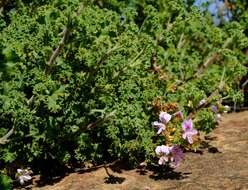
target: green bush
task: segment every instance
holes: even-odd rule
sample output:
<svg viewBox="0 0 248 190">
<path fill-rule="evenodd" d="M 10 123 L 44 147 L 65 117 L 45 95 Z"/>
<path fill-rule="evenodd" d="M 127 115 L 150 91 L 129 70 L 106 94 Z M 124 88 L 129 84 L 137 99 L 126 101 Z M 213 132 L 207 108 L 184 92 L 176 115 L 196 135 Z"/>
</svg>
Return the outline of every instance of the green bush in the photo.
<svg viewBox="0 0 248 190">
<path fill-rule="evenodd" d="M 0 173 L 0 188 L 4 190 L 11 190 L 11 183 L 12 181 L 9 177 L 5 175 Z"/>
<path fill-rule="evenodd" d="M 77 1 L 54 0 L 56 1 L 33 1 L 32 6 L 26 1 L 15 3 L 16 8 L 3 14 L 0 21 L 0 64 L 1 68 L 0 73 L 0 136 L 5 135 L 14 125 L 14 132 L 9 138 L 9 142 L 1 146 L 0 153 L 1 168 L 32 166 L 35 171 L 40 171 L 44 166 L 39 162 L 46 163 L 54 160 L 57 165 L 67 165 L 89 161 L 97 164 L 119 158 L 128 158 L 130 162 L 134 164 L 145 158 L 149 159 L 154 156 L 154 149 L 157 143 L 156 136 L 151 124 L 157 117 L 156 107 L 153 102 L 159 97 L 162 104 L 176 104 L 175 108 L 167 111 L 172 113 L 180 110 L 186 115 L 196 110 L 201 99 L 209 97 L 215 90 L 219 91 L 209 100 L 214 103 L 222 98 L 242 105 L 243 95 L 239 88 L 240 79 L 246 74 L 246 69 L 243 65 L 247 59 L 241 50 L 247 47 L 248 38 L 243 34 L 243 28 L 236 22 L 227 23 L 222 29 L 212 25 L 211 18 L 202 16 L 200 12 L 192 7 L 188 12 L 183 2 L 172 0 L 128 1 L 97 1 L 88 4 Z M 196 128 L 205 132 L 210 132 L 215 126 L 214 114 L 206 107 L 195 115 Z M 61 50 L 55 60 L 49 63 L 49 59 L 57 47 Z M 65 41 L 58 46 L 64 34 Z M 65 34 L 61 32 L 66 28 L 69 32 Z"/>
</svg>

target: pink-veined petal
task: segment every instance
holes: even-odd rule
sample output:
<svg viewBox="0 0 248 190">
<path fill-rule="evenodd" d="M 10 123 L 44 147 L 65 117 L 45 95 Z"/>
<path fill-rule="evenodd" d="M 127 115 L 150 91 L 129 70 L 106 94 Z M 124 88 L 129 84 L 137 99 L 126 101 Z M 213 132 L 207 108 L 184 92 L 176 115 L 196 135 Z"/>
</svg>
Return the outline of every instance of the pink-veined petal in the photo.
<svg viewBox="0 0 248 190">
<path fill-rule="evenodd" d="M 163 156 L 164 161 L 167 162 L 168 162 L 168 157 L 167 156 Z"/>
<path fill-rule="evenodd" d="M 182 127 L 184 131 L 189 130 L 193 128 L 193 123 L 192 119 L 188 119 L 190 120 L 184 120 L 182 124 Z"/>
</svg>

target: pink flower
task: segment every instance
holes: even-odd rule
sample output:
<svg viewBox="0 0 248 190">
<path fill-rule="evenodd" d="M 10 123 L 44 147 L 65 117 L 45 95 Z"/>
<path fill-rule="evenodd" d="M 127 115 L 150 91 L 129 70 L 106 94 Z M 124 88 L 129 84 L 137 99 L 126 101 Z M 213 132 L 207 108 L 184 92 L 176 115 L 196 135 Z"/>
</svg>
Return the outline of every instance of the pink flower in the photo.
<svg viewBox="0 0 248 190">
<path fill-rule="evenodd" d="M 31 171 L 27 169 L 22 169 L 24 170 L 20 169 L 17 169 L 17 173 L 16 176 L 21 185 L 22 185 L 27 181 L 31 180 L 33 178 L 29 175 L 32 173 Z"/>
<path fill-rule="evenodd" d="M 174 168 L 179 166 L 180 162 L 184 159 L 184 155 L 182 150 L 181 149 L 178 145 L 173 145 L 172 149 L 171 150 L 171 156 L 172 154 L 171 161 L 172 161 L 171 166 L 174 167 Z"/>
<path fill-rule="evenodd" d="M 159 134 L 163 131 L 164 131 L 166 127 L 165 124 L 161 123 L 157 121 L 153 122 L 152 125 L 158 129 L 157 134 Z"/>
<path fill-rule="evenodd" d="M 218 112 L 218 108 L 214 105 L 213 106 L 212 104 L 211 109 L 214 113 L 217 113 Z"/>
<path fill-rule="evenodd" d="M 157 146 L 155 150 L 156 154 L 161 157 L 160 158 L 158 162 L 159 165 L 164 165 L 168 162 L 170 162 L 171 167 L 178 167 L 180 163 L 184 158 L 183 152 L 179 146 L 178 145 L 174 145 L 171 147 L 163 145 L 159 146 Z"/>
<path fill-rule="evenodd" d="M 185 140 L 186 138 L 191 145 L 193 142 L 192 136 L 197 134 L 197 130 L 193 129 L 193 124 L 192 119 L 188 119 L 190 120 L 184 120 L 184 122 L 182 124 L 183 134 L 182 136 Z"/>
<path fill-rule="evenodd" d="M 165 112 L 160 112 L 159 118 L 161 122 L 156 121 L 151 124 L 158 129 L 157 135 L 158 134 L 159 134 L 166 129 L 166 124 L 170 121 L 172 116 L 169 114 Z"/>
<path fill-rule="evenodd" d="M 160 112 L 159 118 L 161 122 L 165 124 L 169 122 L 170 121 L 172 116 L 166 112 Z"/>
<path fill-rule="evenodd" d="M 166 146 L 164 145 L 160 145 L 162 146 L 157 146 L 155 150 L 156 154 L 160 156 L 160 158 L 158 162 L 159 165 L 165 165 L 167 161 L 168 163 L 169 159 L 169 156 L 171 148 L 171 147 Z"/>
<path fill-rule="evenodd" d="M 222 118 L 221 114 L 217 113 L 215 116 L 215 118 L 217 121 L 218 122 L 222 120 Z"/>
<path fill-rule="evenodd" d="M 227 105 L 225 105 L 224 108 L 224 113 L 228 113 L 226 112 L 230 111 L 230 107 Z"/>
<path fill-rule="evenodd" d="M 182 111 L 179 111 L 175 113 L 172 115 L 179 118 L 179 119 L 183 119 L 183 115 Z"/>
</svg>

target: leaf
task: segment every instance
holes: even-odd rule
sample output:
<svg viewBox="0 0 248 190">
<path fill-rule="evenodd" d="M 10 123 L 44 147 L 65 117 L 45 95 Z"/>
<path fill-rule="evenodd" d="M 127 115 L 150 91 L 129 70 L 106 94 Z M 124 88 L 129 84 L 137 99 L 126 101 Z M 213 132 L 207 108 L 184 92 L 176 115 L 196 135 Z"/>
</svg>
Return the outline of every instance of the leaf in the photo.
<svg viewBox="0 0 248 190">
<path fill-rule="evenodd" d="M 60 97 L 65 97 L 69 95 L 66 93 L 65 86 L 61 86 L 58 90 L 55 91 L 52 95 L 48 97 L 48 109 L 53 112 L 55 113 L 59 111 L 61 108 L 61 107 L 58 103 L 58 101 Z"/>
</svg>

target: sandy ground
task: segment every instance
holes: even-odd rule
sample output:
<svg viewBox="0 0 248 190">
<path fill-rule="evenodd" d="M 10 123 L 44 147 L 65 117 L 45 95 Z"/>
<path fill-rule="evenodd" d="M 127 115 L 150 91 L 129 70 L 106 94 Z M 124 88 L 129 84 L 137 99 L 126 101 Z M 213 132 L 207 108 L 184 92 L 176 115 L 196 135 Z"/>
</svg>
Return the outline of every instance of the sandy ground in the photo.
<svg viewBox="0 0 248 190">
<path fill-rule="evenodd" d="M 30 189 L 39 190 L 173 190 L 227 190 L 248 190 L 248 111 L 225 115 L 219 126 L 206 138 L 205 147 L 202 152 L 196 153 L 186 153 L 185 161 L 174 171 L 170 171 L 159 173 L 142 169 L 125 170 L 116 164 L 112 167 L 114 171 L 108 168 L 109 173 L 115 177 L 109 178 L 104 168 L 103 167 L 92 171 L 83 171 L 71 174 L 61 179 L 58 179 L 55 183 L 41 187 L 35 186 L 30 187 Z"/>
</svg>

